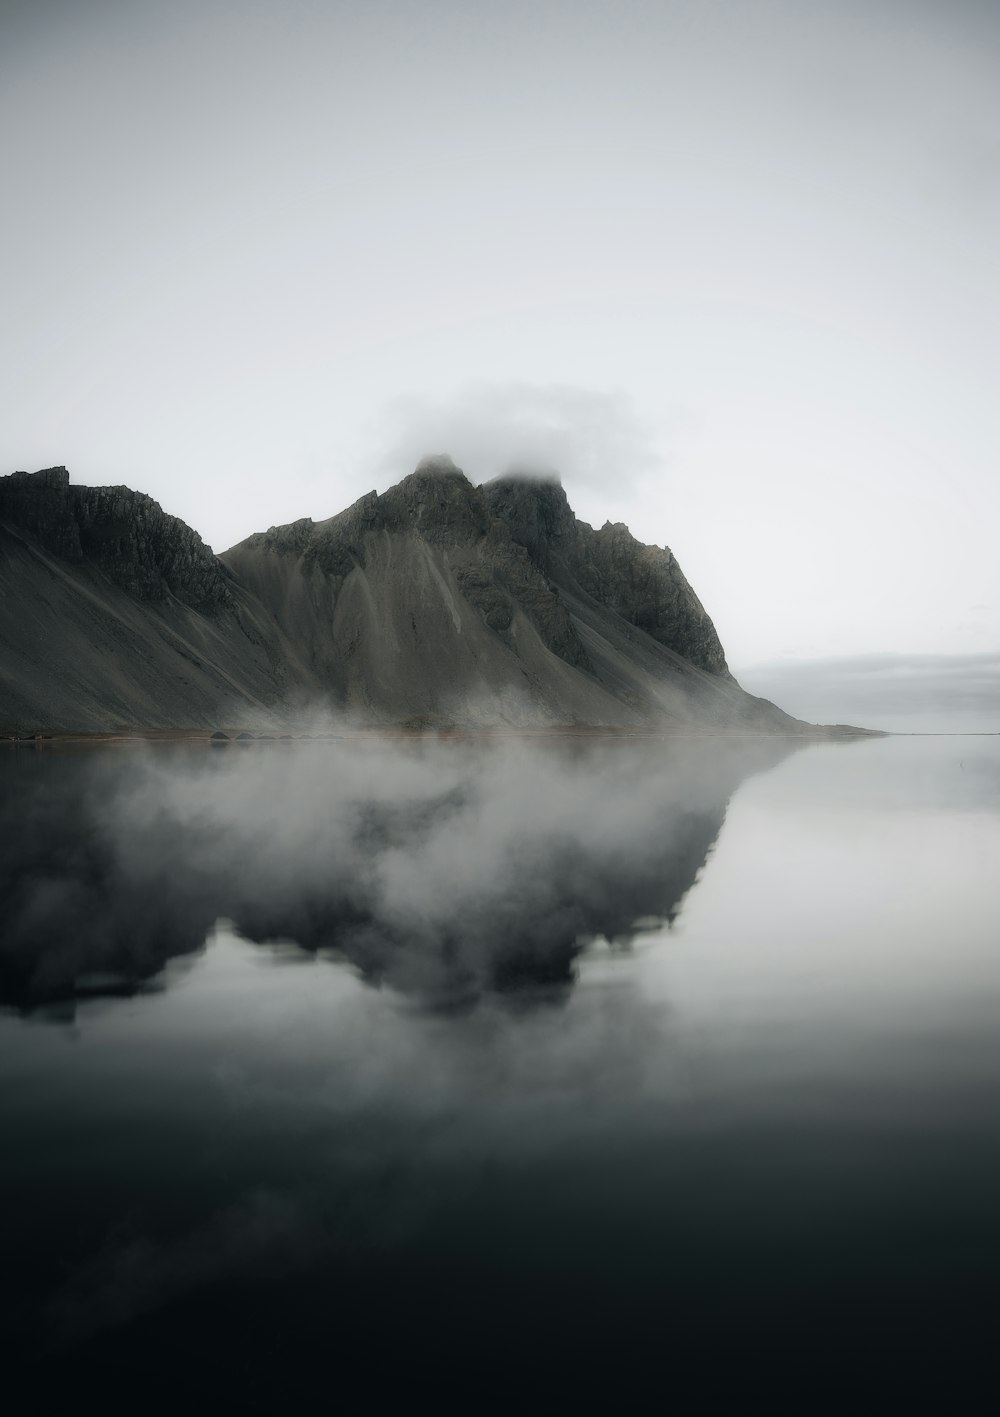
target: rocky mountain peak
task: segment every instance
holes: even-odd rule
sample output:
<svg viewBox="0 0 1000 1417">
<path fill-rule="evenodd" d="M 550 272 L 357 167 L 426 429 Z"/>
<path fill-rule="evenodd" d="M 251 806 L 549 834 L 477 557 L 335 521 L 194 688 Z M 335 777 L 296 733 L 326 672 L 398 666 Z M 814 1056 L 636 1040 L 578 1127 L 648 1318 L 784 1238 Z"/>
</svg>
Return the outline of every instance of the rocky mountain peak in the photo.
<svg viewBox="0 0 1000 1417">
<path fill-rule="evenodd" d="M 32 490 L 44 489 L 58 491 L 68 488 L 69 484 L 69 473 L 65 466 L 57 466 L 30 473 L 26 471 L 17 471 L 12 474 L 12 481 L 14 486 L 20 485 L 27 489 Z"/>
<path fill-rule="evenodd" d="M 575 540 L 577 521 L 558 477 L 546 474 L 529 475 L 518 473 L 503 475 L 485 484 L 482 490 L 489 514 L 507 526 L 514 541 L 523 546 L 539 564 L 545 565 L 554 552 Z"/>
<path fill-rule="evenodd" d="M 484 485 L 483 492 L 491 516 L 507 525 L 511 536 L 555 585 L 565 588 L 575 584 L 594 600 L 702 669 L 717 675 L 728 675 L 724 652 L 712 623 L 669 549 L 644 545 L 633 536 L 625 524 L 606 522 L 598 531 L 576 518 L 559 481 L 549 476 L 506 475 Z"/>
<path fill-rule="evenodd" d="M 434 542 L 452 539 L 464 540 L 481 535 L 486 530 L 486 517 L 481 493 L 447 454 L 438 454 L 422 458 L 414 472 L 377 498 L 378 512 L 384 526 L 390 530 L 415 530 Z"/>
<path fill-rule="evenodd" d="M 464 477 L 464 473 L 455 463 L 451 456 L 447 453 L 425 454 L 419 461 L 415 469 L 415 474 L 430 474 L 439 473 L 446 476 L 457 474 Z"/>
<path fill-rule="evenodd" d="M 71 485 L 67 468 L 59 466 L 30 473 L 19 471 L 0 479 L 0 520 L 12 529 L 28 533 L 45 549 L 70 562 L 88 562 L 136 599 L 156 601 L 172 595 L 189 606 L 206 608 L 230 602 L 229 574 L 200 536 L 179 519 L 165 513 L 154 499 L 123 486 L 91 487 Z"/>
<path fill-rule="evenodd" d="M 413 472 L 382 494 L 380 501 L 384 503 L 403 500 L 412 505 L 422 502 L 433 504 L 449 501 L 454 502 L 466 499 L 475 489 L 463 470 L 445 453 L 422 458 Z"/>
</svg>

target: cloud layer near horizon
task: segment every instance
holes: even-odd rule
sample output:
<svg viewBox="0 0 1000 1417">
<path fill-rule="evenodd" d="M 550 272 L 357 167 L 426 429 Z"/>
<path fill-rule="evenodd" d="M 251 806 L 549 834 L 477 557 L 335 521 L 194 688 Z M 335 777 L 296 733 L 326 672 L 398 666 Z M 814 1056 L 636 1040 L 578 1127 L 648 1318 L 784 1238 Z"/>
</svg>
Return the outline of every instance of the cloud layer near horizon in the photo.
<svg viewBox="0 0 1000 1417">
<path fill-rule="evenodd" d="M 890 720 L 910 728 L 913 715 L 934 719 L 940 729 L 1000 731 L 1000 652 L 965 655 L 906 655 L 885 653 L 807 661 L 763 664 L 736 670 L 739 679 L 752 692 L 774 699 L 790 712 L 823 721 L 846 714 L 869 726 L 890 727 Z"/>
</svg>

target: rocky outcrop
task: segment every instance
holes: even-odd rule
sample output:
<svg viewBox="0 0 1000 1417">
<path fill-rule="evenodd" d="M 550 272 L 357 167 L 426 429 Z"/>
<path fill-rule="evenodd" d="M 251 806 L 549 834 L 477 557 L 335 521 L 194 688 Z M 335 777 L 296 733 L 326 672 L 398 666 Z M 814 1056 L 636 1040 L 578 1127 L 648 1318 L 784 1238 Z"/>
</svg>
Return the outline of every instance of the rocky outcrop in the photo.
<svg viewBox="0 0 1000 1417">
<path fill-rule="evenodd" d="M 669 549 L 645 545 L 636 540 L 623 524 L 607 522 L 599 531 L 578 520 L 570 508 L 563 489 L 557 480 L 504 476 L 483 488 L 488 509 L 508 528 L 513 539 L 526 548 L 531 558 L 557 585 L 572 585 L 700 668 L 717 675 L 728 675 L 724 651 L 711 621 Z"/>
<path fill-rule="evenodd" d="M 171 595 L 185 605 L 206 609 L 231 603 L 230 579 L 223 565 L 193 530 L 178 518 L 166 514 L 154 499 L 121 486 L 91 488 L 71 485 L 66 467 L 56 467 L 33 473 L 19 472 L 0 478 L 0 519 L 32 536 L 41 545 L 70 564 L 86 562 L 97 567 L 128 594 L 141 601 L 159 601 Z"/>
</svg>

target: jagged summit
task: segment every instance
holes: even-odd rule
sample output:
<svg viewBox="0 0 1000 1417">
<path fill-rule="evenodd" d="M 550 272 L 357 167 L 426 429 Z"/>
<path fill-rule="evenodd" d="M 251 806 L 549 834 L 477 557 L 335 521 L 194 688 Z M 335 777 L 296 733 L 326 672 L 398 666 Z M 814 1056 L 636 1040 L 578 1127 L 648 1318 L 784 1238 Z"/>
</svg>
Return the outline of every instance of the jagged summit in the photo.
<svg viewBox="0 0 1000 1417">
<path fill-rule="evenodd" d="M 292 705 L 318 702 L 360 723 L 653 725 L 794 728 L 794 720 L 744 692 L 730 676 L 715 627 L 668 549 L 640 544 L 620 522 L 596 529 L 577 519 L 557 476 L 518 470 L 476 487 L 447 454 L 433 454 L 382 494 L 372 490 L 336 516 L 271 527 L 216 557 L 197 535 L 147 496 L 122 488 L 74 488 L 64 467 L 0 477 L 0 712 L 50 727 L 178 726 L 246 722 L 249 712 L 282 715 Z"/>
<path fill-rule="evenodd" d="M 731 679 L 714 626 L 668 550 L 643 546 L 622 526 L 609 523 L 598 531 L 576 518 L 558 477 L 518 470 L 476 487 L 446 453 L 423 458 L 414 471 L 383 493 L 368 493 L 340 515 L 318 523 L 298 523 L 249 538 L 222 556 L 236 579 L 273 604 L 282 633 L 297 641 L 341 703 L 371 711 L 433 718 L 454 715 L 456 704 L 474 703 L 506 717 L 589 722 L 643 722 L 667 712 L 686 720 L 707 708 L 717 714 L 743 713 L 746 698 Z"/>
<path fill-rule="evenodd" d="M 18 471 L 0 479 L 0 520 L 30 534 L 39 544 L 68 562 L 97 565 L 111 580 L 137 599 L 156 601 L 172 596 L 188 606 L 212 607 L 229 603 L 230 585 L 225 569 L 198 534 L 177 518 L 169 515 L 150 497 L 123 486 L 89 487 L 71 485 L 67 468 L 59 466 L 32 473 Z"/>
<path fill-rule="evenodd" d="M 52 490 L 60 490 L 68 487 L 70 482 L 69 473 L 65 466 L 62 465 L 39 470 L 33 473 L 21 470 L 16 471 L 8 478 L 14 486 L 22 485 L 33 489 L 44 488 Z"/>
<path fill-rule="evenodd" d="M 566 493 L 560 481 L 539 477 L 529 477 L 518 474 L 506 474 L 484 484 L 482 489 L 490 514 L 507 525 L 514 540 L 525 547 L 532 556 L 547 564 L 559 545 L 564 545 L 575 537 L 578 522 L 570 507 Z"/>
<path fill-rule="evenodd" d="M 457 474 L 464 477 L 464 472 L 455 463 L 449 453 L 437 453 L 435 454 L 425 454 L 418 462 L 413 475 L 418 475 L 422 473 L 440 473 L 444 475 L 452 475 Z"/>
</svg>

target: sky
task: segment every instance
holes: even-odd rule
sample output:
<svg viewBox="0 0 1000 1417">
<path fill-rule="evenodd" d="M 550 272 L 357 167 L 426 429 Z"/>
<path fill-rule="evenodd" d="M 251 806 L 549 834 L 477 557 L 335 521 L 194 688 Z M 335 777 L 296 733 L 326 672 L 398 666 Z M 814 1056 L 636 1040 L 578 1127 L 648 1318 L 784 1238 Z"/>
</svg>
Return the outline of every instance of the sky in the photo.
<svg viewBox="0 0 1000 1417">
<path fill-rule="evenodd" d="M 886 657 L 990 656 L 1000 648 L 1000 481 L 996 452 L 1000 438 L 1000 6 L 968 0 L 600 0 L 475 3 L 326 0 L 0 0 L 0 473 L 64 463 L 78 483 L 127 483 L 193 525 L 217 551 L 268 525 L 332 515 L 373 487 L 384 491 L 428 452 L 449 452 L 477 483 L 514 465 L 558 470 L 577 514 L 589 522 L 624 521 L 641 540 L 670 546 L 715 622 L 733 667 Z"/>
</svg>

